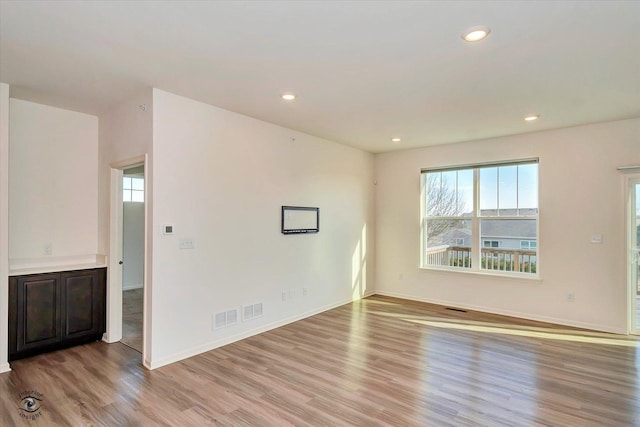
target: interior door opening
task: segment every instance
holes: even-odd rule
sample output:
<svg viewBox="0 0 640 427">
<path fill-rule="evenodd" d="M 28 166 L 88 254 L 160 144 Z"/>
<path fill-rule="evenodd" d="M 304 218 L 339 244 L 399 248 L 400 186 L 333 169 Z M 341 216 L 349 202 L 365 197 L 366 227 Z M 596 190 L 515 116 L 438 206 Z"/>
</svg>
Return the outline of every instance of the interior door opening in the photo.
<svg viewBox="0 0 640 427">
<path fill-rule="evenodd" d="M 151 184 L 149 171 L 150 167 L 147 153 L 110 164 L 110 193 L 109 246 L 107 288 L 107 325 L 103 340 L 109 343 L 121 342 L 123 338 L 123 321 L 124 317 L 123 308 L 123 293 L 128 289 L 123 289 L 123 267 L 127 261 L 124 256 L 123 250 L 125 233 L 123 217 L 124 213 L 124 196 L 139 200 L 142 196 L 144 216 L 143 223 L 144 237 L 142 241 L 143 252 L 142 263 L 142 273 L 131 288 L 141 290 L 142 316 L 140 321 L 139 304 L 137 310 L 136 330 L 139 337 L 134 345 L 142 354 L 142 365 L 149 369 L 150 363 L 151 336 L 150 332 L 150 309 L 149 305 L 151 288 L 149 266 L 149 234 L 147 228 L 149 221 L 150 197 L 148 190 Z M 124 187 L 125 170 L 127 174 L 135 174 L 143 178 L 141 190 L 139 182 L 128 182 L 127 192 Z M 140 190 L 143 194 L 133 193 Z"/>
<path fill-rule="evenodd" d="M 123 169 L 122 228 L 122 337 L 120 342 L 142 353 L 143 347 L 143 319 L 144 275 L 145 218 L 144 165 Z"/>
<path fill-rule="evenodd" d="M 635 334 L 640 334 L 640 178 L 634 178 L 629 180 L 628 206 L 627 213 L 628 218 L 627 223 L 627 229 L 628 255 L 627 259 L 628 267 L 628 278 L 632 305 L 631 312 L 630 333 Z"/>
</svg>

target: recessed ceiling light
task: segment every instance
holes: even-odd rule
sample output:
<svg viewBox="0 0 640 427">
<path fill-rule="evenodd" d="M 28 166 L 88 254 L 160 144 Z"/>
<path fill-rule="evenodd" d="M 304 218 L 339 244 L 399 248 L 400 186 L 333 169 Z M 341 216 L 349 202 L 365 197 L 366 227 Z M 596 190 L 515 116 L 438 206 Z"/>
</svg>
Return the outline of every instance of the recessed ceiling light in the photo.
<svg viewBox="0 0 640 427">
<path fill-rule="evenodd" d="M 396 137 L 397 138 L 393 138 L 390 140 L 394 143 L 398 143 L 401 142 L 401 139 Z"/>
<path fill-rule="evenodd" d="M 540 116 L 538 115 L 529 115 L 524 118 L 525 121 L 531 122 L 536 120 L 539 119 Z"/>
<path fill-rule="evenodd" d="M 287 101 L 291 101 L 295 100 L 296 96 L 294 94 L 290 93 L 286 93 L 282 95 L 282 99 Z"/>
<path fill-rule="evenodd" d="M 463 39 L 468 42 L 474 42 L 479 41 L 485 38 L 489 35 L 490 31 L 489 27 L 479 26 L 469 28 L 469 29 L 462 34 Z"/>
</svg>

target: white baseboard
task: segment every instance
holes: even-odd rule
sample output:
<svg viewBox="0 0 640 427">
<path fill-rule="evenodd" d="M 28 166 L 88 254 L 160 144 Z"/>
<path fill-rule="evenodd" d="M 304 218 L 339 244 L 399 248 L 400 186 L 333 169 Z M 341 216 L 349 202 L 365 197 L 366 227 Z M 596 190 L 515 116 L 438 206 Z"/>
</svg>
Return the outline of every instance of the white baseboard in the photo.
<svg viewBox="0 0 640 427">
<path fill-rule="evenodd" d="M 606 325 L 577 321 L 569 319 L 552 317 L 501 309 L 470 304 L 460 304 L 459 302 L 419 297 L 390 291 L 384 291 L 378 290 L 373 293 L 378 295 L 423 302 L 446 306 L 471 310 L 487 313 L 507 316 L 573 327 L 603 332 L 626 335 L 627 331 L 618 327 Z"/>
<path fill-rule="evenodd" d="M 122 336 L 121 336 L 117 339 L 114 338 L 110 340 L 107 334 L 108 333 L 104 333 L 101 340 L 106 343 L 110 344 L 112 343 L 119 342 L 122 338 Z"/>
<path fill-rule="evenodd" d="M 1 364 L 0 365 L 0 373 L 3 373 L 11 371 L 11 369 L 9 363 L 3 363 Z"/>
<path fill-rule="evenodd" d="M 352 302 L 362 298 L 365 298 L 374 294 L 374 292 L 368 292 L 360 298 L 353 299 L 353 298 L 330 304 L 265 325 L 262 325 L 254 329 L 208 343 L 191 348 L 157 360 L 144 360 L 142 365 L 151 370 L 192 357 L 237 341 L 298 321 Z"/>
<path fill-rule="evenodd" d="M 122 289 L 123 291 L 130 290 L 138 289 L 143 288 L 143 284 L 136 284 L 132 285 L 123 286 L 125 285 L 123 285 Z"/>
</svg>

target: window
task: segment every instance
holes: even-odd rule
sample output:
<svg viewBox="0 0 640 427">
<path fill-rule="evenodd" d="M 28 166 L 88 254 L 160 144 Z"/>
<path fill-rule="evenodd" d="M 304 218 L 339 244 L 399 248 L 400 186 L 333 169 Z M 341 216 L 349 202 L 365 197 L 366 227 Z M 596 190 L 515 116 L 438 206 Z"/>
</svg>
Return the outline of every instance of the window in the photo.
<svg viewBox="0 0 640 427">
<path fill-rule="evenodd" d="M 123 202 L 144 202 L 144 179 L 142 178 L 131 177 L 125 176 L 123 179 Z"/>
<path fill-rule="evenodd" d="M 526 250 L 533 250 L 537 249 L 537 243 L 536 241 L 528 240 L 521 240 L 520 243 L 520 248 Z"/>
<path fill-rule="evenodd" d="M 473 271 L 484 271 L 534 274 L 538 272 L 537 232 L 538 228 L 538 160 L 525 161 L 427 170 L 422 170 L 421 195 L 422 220 L 421 231 L 421 260 L 423 267 Z M 468 242 L 466 246 L 458 241 Z"/>
</svg>

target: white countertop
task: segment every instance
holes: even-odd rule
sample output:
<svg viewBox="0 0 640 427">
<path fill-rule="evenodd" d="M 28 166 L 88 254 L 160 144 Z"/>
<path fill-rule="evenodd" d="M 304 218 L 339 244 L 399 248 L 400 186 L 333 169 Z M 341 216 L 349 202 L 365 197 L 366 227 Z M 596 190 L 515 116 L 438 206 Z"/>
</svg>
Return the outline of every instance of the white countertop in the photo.
<svg viewBox="0 0 640 427">
<path fill-rule="evenodd" d="M 49 273 L 67 271 L 72 271 L 90 269 L 103 268 L 108 266 L 105 264 L 94 263 L 92 264 L 80 264 L 70 265 L 50 266 L 46 266 L 29 268 L 13 269 L 9 270 L 9 276 L 13 276 L 34 274 Z"/>
<path fill-rule="evenodd" d="M 13 276 L 35 274 L 59 272 L 91 269 L 108 267 L 107 257 L 101 254 L 81 254 L 83 255 L 63 256 L 52 257 L 50 256 L 37 258 L 21 259 L 9 259 L 9 276 Z"/>
</svg>

